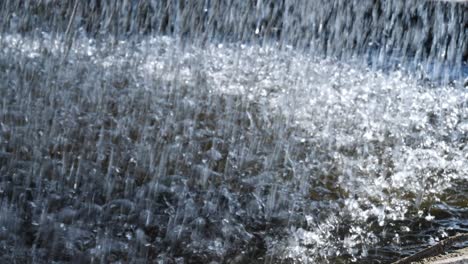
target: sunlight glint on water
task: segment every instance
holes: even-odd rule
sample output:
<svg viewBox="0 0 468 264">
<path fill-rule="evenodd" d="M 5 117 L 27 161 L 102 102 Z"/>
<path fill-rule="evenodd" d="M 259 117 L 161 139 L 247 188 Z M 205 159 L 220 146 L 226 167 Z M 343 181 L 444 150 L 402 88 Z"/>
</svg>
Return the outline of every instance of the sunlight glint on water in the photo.
<svg viewBox="0 0 468 264">
<path fill-rule="evenodd" d="M 468 231 L 466 200 L 468 169 L 468 95 L 459 80 L 441 82 L 422 80 L 426 75 L 413 76 L 403 69 L 381 70 L 379 66 L 370 69 L 350 57 L 361 53 L 345 43 L 336 43 L 333 49 L 350 51 L 340 60 L 313 55 L 302 46 L 298 33 L 283 33 L 278 41 L 244 41 L 233 38 L 203 42 L 193 35 L 193 44 L 176 27 L 173 34 L 103 35 L 95 39 L 86 27 L 77 26 L 71 42 L 62 34 L 22 29 L 12 19 L 0 39 L 0 91 L 2 95 L 0 112 L 1 254 L 5 262 L 15 261 L 104 263 L 130 260 L 136 263 L 156 260 L 165 263 L 201 262 L 275 262 L 288 261 L 302 263 L 381 260 L 388 261 L 397 258 L 398 251 L 411 252 L 449 234 Z M 454 56 L 435 64 L 445 69 L 453 62 L 453 76 L 461 76 L 461 58 Z M 112 14 L 112 5 L 104 4 L 100 18 L 112 29 Z M 41 20 L 39 15 L 22 16 L 16 20 Z M 434 63 L 432 51 L 419 61 L 428 60 L 427 65 Z M 285 18 L 285 27 L 294 28 L 293 18 Z M 345 11 L 350 7 L 337 0 L 337 8 Z M 241 27 L 232 26 L 230 34 L 240 34 Z M 60 23 L 44 21 L 47 25 L 60 28 Z M 178 10 L 179 19 L 192 17 Z M 265 11 L 259 3 L 257 13 Z M 208 13 L 218 8 L 207 6 Z M 318 8 L 302 3 L 304 8 Z M 134 16 L 129 23 L 140 21 Z"/>
</svg>

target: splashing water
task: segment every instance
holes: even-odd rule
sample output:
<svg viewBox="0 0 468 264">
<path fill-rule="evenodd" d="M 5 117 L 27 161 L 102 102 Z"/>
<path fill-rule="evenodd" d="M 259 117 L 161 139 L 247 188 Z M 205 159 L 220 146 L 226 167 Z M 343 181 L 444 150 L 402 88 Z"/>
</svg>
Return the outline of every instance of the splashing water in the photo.
<svg viewBox="0 0 468 264">
<path fill-rule="evenodd" d="M 468 95 L 463 83 L 466 76 L 466 36 L 462 11 L 466 4 L 437 1 L 294 1 L 82 1 L 6 1 L 1 4 L 0 67 L 0 194 L 0 249 L 2 262 L 67 263 L 147 263 L 318 263 L 391 261 L 453 233 L 468 231 L 467 187 L 468 171 Z"/>
</svg>

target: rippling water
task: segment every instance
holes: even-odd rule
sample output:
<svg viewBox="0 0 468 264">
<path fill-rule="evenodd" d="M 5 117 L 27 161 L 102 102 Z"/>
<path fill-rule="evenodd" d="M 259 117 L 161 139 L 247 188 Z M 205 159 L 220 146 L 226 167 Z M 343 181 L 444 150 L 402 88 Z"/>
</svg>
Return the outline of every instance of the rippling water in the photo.
<svg viewBox="0 0 468 264">
<path fill-rule="evenodd" d="M 430 48 L 425 55 L 410 54 L 409 38 L 398 38 L 395 32 L 388 41 L 406 41 L 408 65 L 400 58 L 398 67 L 386 67 L 385 58 L 397 58 L 398 52 L 379 51 L 368 64 L 362 44 L 353 47 L 342 44 L 321 44 L 314 49 L 293 38 L 305 40 L 298 32 L 280 34 L 276 41 L 265 33 L 259 41 L 239 37 L 243 28 L 254 37 L 267 29 L 234 23 L 248 6 L 235 1 L 205 1 L 205 5 L 193 4 L 192 9 L 171 6 L 163 1 L 151 1 L 156 11 L 159 4 L 168 7 L 169 20 L 193 22 L 187 31 L 169 28 L 153 33 L 128 33 L 122 28 L 136 31 L 164 20 L 164 14 L 144 17 L 142 11 L 131 11 L 126 28 L 119 19 L 126 3 L 136 10 L 145 10 L 139 1 L 102 2 L 91 21 L 79 12 L 84 4 L 45 2 L 58 8 L 16 10 L 12 0 L 3 5 L 2 12 L 11 16 L 0 37 L 0 227 L 0 250 L 3 262 L 64 263 L 211 263 L 387 263 L 457 232 L 468 232 L 468 94 L 463 86 L 463 46 L 454 46 L 455 55 L 435 60 L 437 53 Z M 356 5 L 337 1 L 320 9 L 315 5 L 286 2 L 281 7 L 295 6 L 291 14 L 310 8 L 324 15 L 348 10 L 349 20 Z M 222 27 L 208 26 L 210 22 L 194 22 L 193 7 L 227 16 Z M 259 16 L 271 2 L 258 0 L 256 14 L 245 13 L 246 21 Z M 450 21 L 457 21 L 457 8 L 448 12 L 430 11 Z M 211 32 L 207 42 L 189 32 Z M 283 25 L 295 29 L 294 19 L 281 17 Z M 431 8 L 422 4 L 414 6 L 416 15 Z M 381 10 L 388 12 L 402 8 L 396 4 Z M 40 17 L 41 12 L 52 12 L 50 17 Z M 335 21 L 337 36 L 342 24 Z M 109 29 L 97 37 L 91 33 Z M 314 31 L 318 39 L 325 33 Z M 335 56 L 342 49 L 350 52 Z M 271 21 L 271 30 L 278 25 Z"/>
</svg>

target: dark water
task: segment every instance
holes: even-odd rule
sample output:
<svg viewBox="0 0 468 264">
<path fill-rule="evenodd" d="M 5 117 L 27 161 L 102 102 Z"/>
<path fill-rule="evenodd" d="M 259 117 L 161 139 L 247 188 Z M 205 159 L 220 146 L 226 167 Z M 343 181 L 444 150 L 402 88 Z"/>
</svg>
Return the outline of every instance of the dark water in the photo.
<svg viewBox="0 0 468 264">
<path fill-rule="evenodd" d="M 0 254 L 4 263 L 350 263 L 388 263 L 458 232 L 468 232 L 468 94 L 466 90 L 466 4 L 437 1 L 336 1 L 5 1 L 0 4 L 0 186 Z"/>
</svg>

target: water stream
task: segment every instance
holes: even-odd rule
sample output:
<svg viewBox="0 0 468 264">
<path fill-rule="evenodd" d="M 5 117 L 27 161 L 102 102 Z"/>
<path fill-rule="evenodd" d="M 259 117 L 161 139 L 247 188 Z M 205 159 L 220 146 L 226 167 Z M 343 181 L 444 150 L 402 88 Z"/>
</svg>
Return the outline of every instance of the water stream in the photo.
<svg viewBox="0 0 468 264">
<path fill-rule="evenodd" d="M 458 232 L 468 232 L 468 180 L 467 3 L 440 1 L 341 1 L 269 0 L 249 1 L 226 0 L 186 1 L 25 1 L 5 0 L 0 7 L 0 262 L 14 263 L 388 263 Z"/>
</svg>

